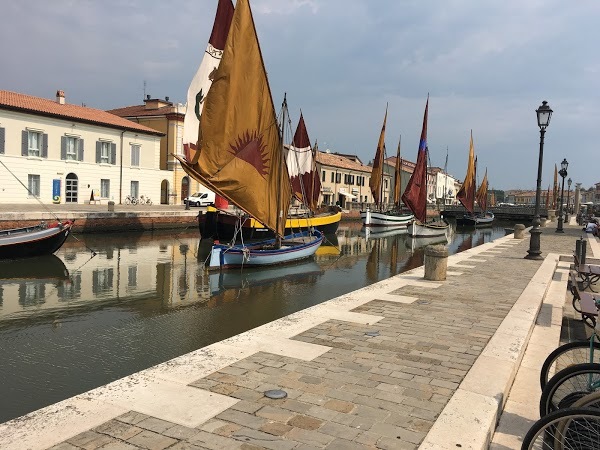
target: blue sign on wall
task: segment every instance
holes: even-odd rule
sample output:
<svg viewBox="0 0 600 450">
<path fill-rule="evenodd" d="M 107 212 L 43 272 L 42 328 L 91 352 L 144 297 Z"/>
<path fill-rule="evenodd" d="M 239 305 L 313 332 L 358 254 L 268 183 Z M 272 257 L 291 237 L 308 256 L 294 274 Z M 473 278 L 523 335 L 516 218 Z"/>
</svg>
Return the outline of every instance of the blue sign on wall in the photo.
<svg viewBox="0 0 600 450">
<path fill-rule="evenodd" d="M 59 179 L 53 179 L 53 187 L 52 185 L 53 193 L 53 203 L 60 203 L 61 201 L 61 180 Z"/>
</svg>

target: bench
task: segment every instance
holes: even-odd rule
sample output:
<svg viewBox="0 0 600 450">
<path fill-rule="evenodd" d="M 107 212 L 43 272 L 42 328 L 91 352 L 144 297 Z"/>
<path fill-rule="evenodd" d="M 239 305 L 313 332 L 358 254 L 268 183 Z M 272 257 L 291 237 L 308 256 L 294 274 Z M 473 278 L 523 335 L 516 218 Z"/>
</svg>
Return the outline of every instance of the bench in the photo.
<svg viewBox="0 0 600 450">
<path fill-rule="evenodd" d="M 583 322 L 588 326 L 595 329 L 596 322 L 596 318 L 598 315 L 598 310 L 596 303 L 595 296 L 592 294 L 587 292 L 583 292 L 579 290 L 578 282 L 576 274 L 574 271 L 570 271 L 570 290 L 573 297 L 572 304 L 574 309 L 581 314 Z"/>
<path fill-rule="evenodd" d="M 578 257 L 576 253 L 573 254 L 574 260 L 574 268 L 577 273 L 581 279 L 583 283 L 582 289 L 584 290 L 588 288 L 594 292 L 595 292 L 591 285 L 596 283 L 600 278 L 600 265 L 585 264 L 581 264 Z"/>
</svg>

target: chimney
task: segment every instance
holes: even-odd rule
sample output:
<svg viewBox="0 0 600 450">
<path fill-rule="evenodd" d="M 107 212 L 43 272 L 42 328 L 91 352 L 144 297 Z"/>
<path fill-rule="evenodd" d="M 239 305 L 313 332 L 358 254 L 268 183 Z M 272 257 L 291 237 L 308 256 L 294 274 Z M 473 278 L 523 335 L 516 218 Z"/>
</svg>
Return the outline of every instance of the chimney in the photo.
<svg viewBox="0 0 600 450">
<path fill-rule="evenodd" d="M 62 105 L 66 104 L 65 103 L 65 95 L 63 90 L 58 90 L 56 93 L 56 102 Z"/>
</svg>

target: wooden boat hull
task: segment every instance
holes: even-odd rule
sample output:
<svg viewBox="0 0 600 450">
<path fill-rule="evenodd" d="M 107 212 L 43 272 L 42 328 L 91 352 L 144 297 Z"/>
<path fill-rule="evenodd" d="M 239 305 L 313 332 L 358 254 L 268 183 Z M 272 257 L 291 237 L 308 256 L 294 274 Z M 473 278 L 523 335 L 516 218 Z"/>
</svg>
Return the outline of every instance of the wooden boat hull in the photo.
<svg viewBox="0 0 600 450">
<path fill-rule="evenodd" d="M 407 227 L 414 219 L 414 215 L 409 213 L 380 212 L 367 209 L 366 211 L 360 211 L 361 218 L 365 227 Z"/>
<path fill-rule="evenodd" d="M 446 244 L 448 241 L 445 236 L 433 236 L 431 237 L 412 237 L 406 241 L 406 246 L 413 251 L 417 250 L 417 249 L 425 247 L 429 245 L 440 244 Z"/>
<path fill-rule="evenodd" d="M 481 227 L 492 226 L 494 220 L 494 216 L 492 213 L 488 213 L 484 216 L 470 215 L 465 215 L 462 217 L 457 217 L 456 222 L 457 226 L 476 227 Z"/>
<path fill-rule="evenodd" d="M 0 259 L 17 259 L 33 257 L 52 254 L 58 250 L 63 244 L 67 238 L 72 228 L 73 221 L 67 221 L 63 223 L 56 223 L 49 226 L 44 226 L 40 225 L 15 229 L 0 231 Z"/>
<path fill-rule="evenodd" d="M 447 237 L 448 229 L 449 229 L 448 224 L 434 223 L 436 224 L 426 223 L 424 224 L 418 221 L 415 221 L 408 226 L 408 234 L 412 237 L 422 237 L 426 238 L 433 237 L 440 237 L 442 236 Z"/>
<path fill-rule="evenodd" d="M 239 221 L 238 216 L 219 210 L 212 210 L 198 216 L 199 229 L 202 238 L 210 238 L 228 240 L 233 238 Z M 341 211 L 318 215 L 310 218 L 298 217 L 287 217 L 284 235 L 289 235 L 312 227 L 327 235 L 335 234 L 339 225 L 341 217 Z M 274 233 L 256 220 L 252 218 L 247 218 L 242 225 L 242 237 L 245 239 L 265 239 L 274 237 Z"/>
<path fill-rule="evenodd" d="M 275 239 L 247 244 L 226 245 L 216 244 L 212 245 L 208 266 L 209 270 L 227 269 L 237 267 L 253 267 L 270 266 L 288 263 L 308 258 L 314 255 L 325 237 L 318 229 L 311 232 L 307 231 L 290 235 L 284 237 L 280 248 L 274 248 Z"/>
</svg>

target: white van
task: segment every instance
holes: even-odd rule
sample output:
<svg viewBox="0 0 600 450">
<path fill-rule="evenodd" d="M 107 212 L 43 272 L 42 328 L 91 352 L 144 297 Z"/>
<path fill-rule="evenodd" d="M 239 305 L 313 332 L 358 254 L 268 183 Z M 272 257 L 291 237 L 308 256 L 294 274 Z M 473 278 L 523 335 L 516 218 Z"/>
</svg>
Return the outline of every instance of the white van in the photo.
<svg viewBox="0 0 600 450">
<path fill-rule="evenodd" d="M 200 193 L 195 193 L 188 197 L 184 198 L 184 204 L 189 203 L 190 206 L 205 206 L 209 205 L 214 204 L 215 200 L 215 193 L 211 192 L 198 192 Z"/>
</svg>

